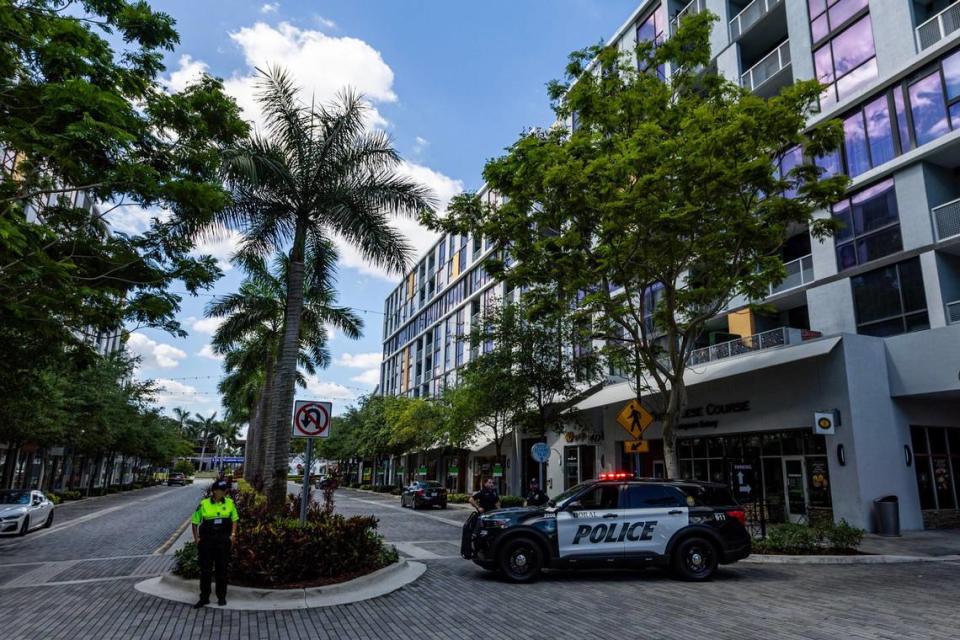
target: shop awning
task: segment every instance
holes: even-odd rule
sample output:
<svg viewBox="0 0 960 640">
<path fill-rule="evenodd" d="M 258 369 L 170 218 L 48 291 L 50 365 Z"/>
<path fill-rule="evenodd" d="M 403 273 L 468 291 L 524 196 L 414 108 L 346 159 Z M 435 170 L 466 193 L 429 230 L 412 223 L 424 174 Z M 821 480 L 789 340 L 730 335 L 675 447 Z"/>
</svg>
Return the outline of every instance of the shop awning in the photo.
<svg viewBox="0 0 960 640">
<path fill-rule="evenodd" d="M 836 336 L 804 342 L 799 344 L 758 351 L 687 368 L 684 377 L 685 385 L 689 387 L 720 379 L 829 354 L 839 343 L 842 337 Z M 583 411 L 615 403 L 622 403 L 636 397 L 635 391 L 628 381 L 607 386 L 570 407 L 566 412 Z"/>
</svg>

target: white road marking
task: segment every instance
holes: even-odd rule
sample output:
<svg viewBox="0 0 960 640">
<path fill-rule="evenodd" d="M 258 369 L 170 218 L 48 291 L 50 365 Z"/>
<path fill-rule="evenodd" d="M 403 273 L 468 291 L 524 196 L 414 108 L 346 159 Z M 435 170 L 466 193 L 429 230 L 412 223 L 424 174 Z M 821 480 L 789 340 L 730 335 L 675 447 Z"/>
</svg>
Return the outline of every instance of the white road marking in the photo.
<svg viewBox="0 0 960 640">
<path fill-rule="evenodd" d="M 347 500 L 370 504 L 407 513 L 437 521 L 445 524 L 459 528 L 463 528 L 463 523 L 458 521 L 454 521 L 434 515 L 404 508 L 396 505 L 386 504 L 381 502 L 351 497 L 346 497 Z"/>
</svg>

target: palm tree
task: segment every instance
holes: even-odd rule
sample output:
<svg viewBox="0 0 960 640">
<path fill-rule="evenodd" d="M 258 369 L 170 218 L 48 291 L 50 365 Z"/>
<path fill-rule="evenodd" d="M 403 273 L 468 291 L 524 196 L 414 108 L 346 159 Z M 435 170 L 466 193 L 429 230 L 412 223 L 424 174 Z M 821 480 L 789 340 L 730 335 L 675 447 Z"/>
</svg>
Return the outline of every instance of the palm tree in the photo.
<svg viewBox="0 0 960 640">
<path fill-rule="evenodd" d="M 218 412 L 213 412 L 209 417 L 205 417 L 197 412 L 195 419 L 191 420 L 191 424 L 194 428 L 195 432 L 202 438 L 202 447 L 201 449 L 199 471 L 203 471 L 206 450 L 209 438 L 214 432 L 218 424 L 216 418 Z"/>
<path fill-rule="evenodd" d="M 231 413 L 246 416 L 238 419 L 249 423 L 243 476 L 253 483 L 264 476 L 263 451 L 273 434 L 273 430 L 263 428 L 273 371 L 282 335 L 286 300 L 286 284 L 290 261 L 288 256 L 278 253 L 271 271 L 263 259 L 247 256 L 241 261 L 247 275 L 237 292 L 213 301 L 205 311 L 206 317 L 226 317 L 214 334 L 212 345 L 214 351 L 225 356 L 226 375 L 218 387 Z M 301 316 L 299 366 L 310 375 L 330 365 L 327 326 L 332 326 L 353 340 L 360 337 L 363 321 L 347 308 L 337 306 L 335 287 L 336 252 L 331 242 L 327 241 L 318 246 L 308 248 L 305 261 L 304 303 Z M 297 371 L 297 384 L 306 387 L 306 379 Z"/>
<path fill-rule="evenodd" d="M 318 107 L 298 102 L 297 89 L 283 70 L 261 71 L 259 101 L 266 124 L 266 137 L 257 133 L 225 156 L 225 171 L 233 202 L 218 219 L 220 226 L 238 229 L 242 232 L 241 254 L 265 256 L 276 250 L 288 251 L 290 262 L 283 328 L 266 423 L 275 432 L 265 449 L 269 505 L 278 510 L 285 500 L 290 438 L 289 412 L 294 398 L 302 312 L 304 304 L 305 256 L 309 246 L 317 247 L 335 236 L 352 245 L 371 263 L 401 273 L 412 255 L 410 246 L 390 223 L 393 214 L 414 215 L 432 206 L 433 199 L 428 189 L 396 173 L 401 160 L 386 133 L 366 129 L 367 107 L 359 95 L 347 90 L 330 106 Z"/>
<path fill-rule="evenodd" d="M 187 422 L 190 416 L 190 412 L 182 407 L 174 407 L 172 411 L 178 424 L 179 432 L 183 436 L 186 432 L 186 428 Z"/>
</svg>

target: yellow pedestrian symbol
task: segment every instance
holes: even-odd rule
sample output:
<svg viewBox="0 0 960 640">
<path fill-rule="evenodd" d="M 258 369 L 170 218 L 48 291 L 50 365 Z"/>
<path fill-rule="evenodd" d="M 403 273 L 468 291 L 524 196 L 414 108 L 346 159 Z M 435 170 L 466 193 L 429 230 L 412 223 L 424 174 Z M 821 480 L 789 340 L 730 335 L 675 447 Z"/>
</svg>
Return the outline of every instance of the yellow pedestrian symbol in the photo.
<svg viewBox="0 0 960 640">
<path fill-rule="evenodd" d="M 653 416 L 635 399 L 625 405 L 617 416 L 618 423 L 629 433 L 635 438 L 639 439 L 645 430 L 654 420 Z"/>
</svg>

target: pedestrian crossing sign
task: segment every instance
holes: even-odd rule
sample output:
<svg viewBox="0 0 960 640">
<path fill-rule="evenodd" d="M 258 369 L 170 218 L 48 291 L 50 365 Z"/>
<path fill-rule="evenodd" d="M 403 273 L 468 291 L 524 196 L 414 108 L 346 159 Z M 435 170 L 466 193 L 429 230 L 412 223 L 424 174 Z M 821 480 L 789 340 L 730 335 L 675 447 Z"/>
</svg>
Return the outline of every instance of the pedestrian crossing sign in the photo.
<svg viewBox="0 0 960 640">
<path fill-rule="evenodd" d="M 629 433 L 636 439 L 640 439 L 643 433 L 646 429 L 654 420 L 653 416 L 635 399 L 625 405 L 617 416 L 617 422 Z"/>
</svg>

